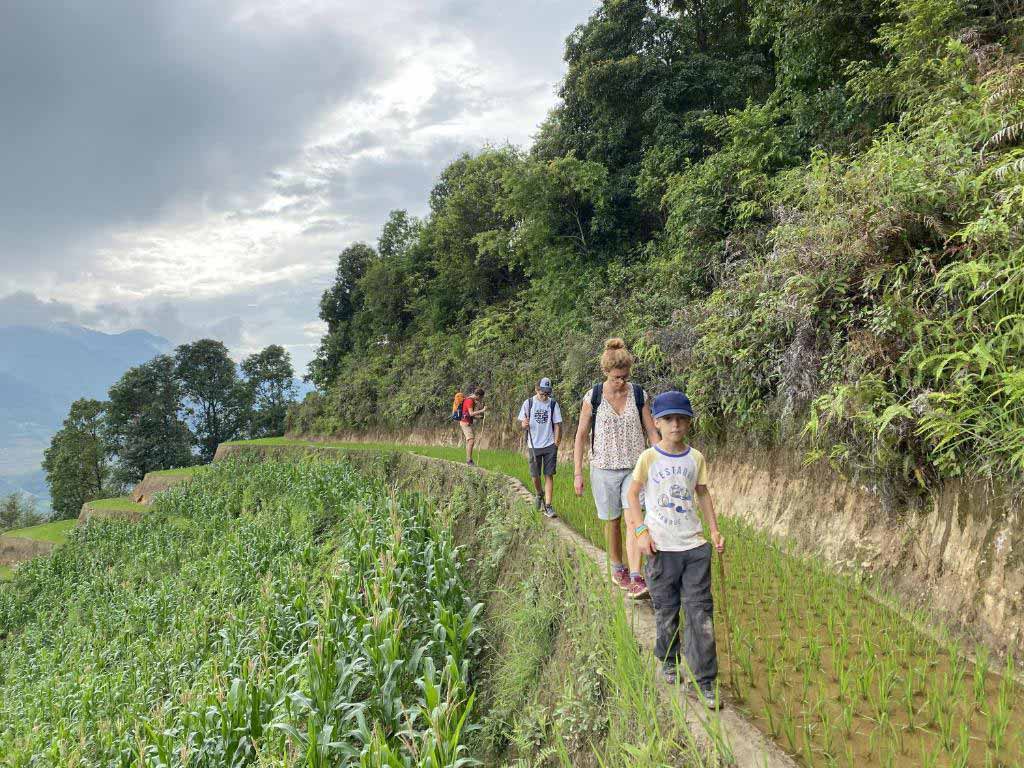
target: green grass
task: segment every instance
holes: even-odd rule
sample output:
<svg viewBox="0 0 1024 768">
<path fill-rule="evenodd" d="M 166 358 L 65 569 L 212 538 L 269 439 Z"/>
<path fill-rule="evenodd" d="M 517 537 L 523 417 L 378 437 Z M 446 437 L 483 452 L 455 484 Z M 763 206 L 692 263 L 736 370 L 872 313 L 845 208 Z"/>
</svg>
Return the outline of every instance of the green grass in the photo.
<svg viewBox="0 0 1024 768">
<path fill-rule="evenodd" d="M 113 497 L 115 498 L 100 499 L 87 502 L 92 508 L 99 510 L 122 511 L 136 511 L 143 512 L 148 509 L 147 505 L 140 504 L 133 501 L 127 497 Z"/>
<path fill-rule="evenodd" d="M 77 522 L 75 519 L 66 519 L 42 524 L 26 528 L 9 531 L 2 535 L 6 537 L 20 538 L 52 543 L 58 545 L 66 542 L 69 534 Z"/>
<path fill-rule="evenodd" d="M 4 581 L 12 579 L 13 574 L 13 570 L 8 566 L 4 565 L 0 565 L 0 581 Z"/>
<path fill-rule="evenodd" d="M 155 471 L 148 473 L 149 475 L 162 477 L 173 476 L 193 476 L 208 469 L 210 465 L 195 465 L 193 466 Z"/>
</svg>

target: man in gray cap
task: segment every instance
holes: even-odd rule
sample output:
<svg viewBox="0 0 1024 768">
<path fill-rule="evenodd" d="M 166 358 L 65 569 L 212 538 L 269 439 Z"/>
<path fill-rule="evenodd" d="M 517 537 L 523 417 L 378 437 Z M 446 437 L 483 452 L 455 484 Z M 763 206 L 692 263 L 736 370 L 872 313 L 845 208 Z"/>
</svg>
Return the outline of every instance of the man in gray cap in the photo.
<svg viewBox="0 0 1024 768">
<path fill-rule="evenodd" d="M 519 424 L 526 432 L 530 471 L 536 493 L 536 503 L 538 510 L 542 510 L 547 517 L 553 518 L 557 515 L 552 505 L 553 481 L 557 463 L 557 446 L 561 436 L 562 417 L 559 405 L 552 397 L 552 385 L 550 379 L 545 377 L 540 380 L 535 390 L 535 395 L 524 401 L 518 416 Z M 544 478 L 542 491 L 541 474 Z"/>
</svg>

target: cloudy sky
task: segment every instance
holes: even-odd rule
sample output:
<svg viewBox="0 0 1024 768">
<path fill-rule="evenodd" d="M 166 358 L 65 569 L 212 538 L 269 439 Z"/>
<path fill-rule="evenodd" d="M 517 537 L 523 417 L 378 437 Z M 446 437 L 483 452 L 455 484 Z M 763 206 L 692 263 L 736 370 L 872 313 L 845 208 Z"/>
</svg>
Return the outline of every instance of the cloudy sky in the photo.
<svg viewBox="0 0 1024 768">
<path fill-rule="evenodd" d="M 285 343 L 302 369 L 312 355 L 322 330 L 316 317 L 318 297 L 331 280 L 338 251 L 356 239 L 373 241 L 389 210 L 401 207 L 422 215 L 431 184 L 442 167 L 461 151 L 508 142 L 525 146 L 556 97 L 564 38 L 596 8 L 598 0 L 376 0 L 96 0 L 82 4 L 57 0 L 14 0 L 0 5 L 0 324 L 71 321 L 109 332 L 141 327 L 177 343 L 208 334 L 224 340 L 238 357 L 270 343 Z"/>
</svg>

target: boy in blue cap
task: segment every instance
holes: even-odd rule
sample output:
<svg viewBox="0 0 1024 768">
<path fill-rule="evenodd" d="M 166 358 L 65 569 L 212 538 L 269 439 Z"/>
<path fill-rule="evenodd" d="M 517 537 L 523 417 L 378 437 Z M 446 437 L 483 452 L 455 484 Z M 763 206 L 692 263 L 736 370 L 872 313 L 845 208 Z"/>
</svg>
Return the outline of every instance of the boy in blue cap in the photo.
<svg viewBox="0 0 1024 768">
<path fill-rule="evenodd" d="M 655 654 L 663 663 L 662 673 L 667 682 L 677 682 L 680 656 L 679 615 L 681 604 L 686 614 L 682 653 L 704 701 L 711 709 L 720 707 L 715 689 L 718 668 L 713 619 L 713 603 L 711 587 L 711 545 L 705 540 L 699 511 L 706 518 L 712 542 L 719 553 L 724 552 L 724 539 L 719 531 L 713 503 L 707 487 L 707 471 L 704 456 L 686 442 L 694 416 L 690 402 L 683 392 L 671 391 L 654 397 L 651 410 L 662 440 L 642 453 L 634 469 L 628 494 L 627 531 L 637 538 L 640 551 L 647 556 L 646 578 L 656 614 L 656 635 Z M 644 493 L 645 510 L 641 511 L 640 492 Z"/>
</svg>

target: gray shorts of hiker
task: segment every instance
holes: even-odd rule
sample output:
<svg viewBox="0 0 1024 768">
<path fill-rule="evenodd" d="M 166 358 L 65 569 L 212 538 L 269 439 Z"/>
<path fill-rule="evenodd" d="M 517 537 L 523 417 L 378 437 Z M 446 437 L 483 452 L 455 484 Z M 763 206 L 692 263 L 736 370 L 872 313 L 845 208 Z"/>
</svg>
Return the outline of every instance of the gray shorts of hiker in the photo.
<svg viewBox="0 0 1024 768">
<path fill-rule="evenodd" d="M 542 471 L 545 476 L 555 476 L 557 463 L 557 446 L 553 444 L 533 451 L 528 449 L 530 476 L 534 478 L 540 477 Z"/>
<path fill-rule="evenodd" d="M 632 474 L 632 469 L 605 469 L 590 467 L 591 487 L 599 519 L 606 521 L 615 520 L 621 517 L 624 509 L 628 507 L 628 490 Z"/>
<path fill-rule="evenodd" d="M 656 632 L 655 655 L 665 666 L 674 668 L 680 658 L 680 645 L 679 630 L 681 605 L 686 615 L 682 646 L 685 662 L 697 683 L 711 683 L 716 679 L 718 671 L 717 655 L 713 619 L 713 601 L 711 589 L 711 545 L 706 543 L 696 548 L 680 552 L 657 552 L 646 561 L 646 579 L 656 615 Z M 688 679 L 689 674 L 681 667 L 681 679 Z"/>
</svg>

